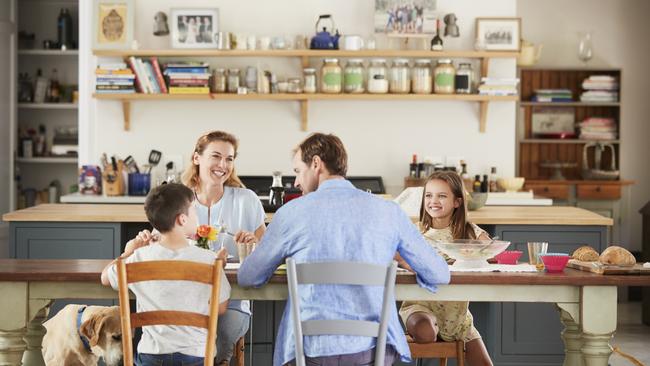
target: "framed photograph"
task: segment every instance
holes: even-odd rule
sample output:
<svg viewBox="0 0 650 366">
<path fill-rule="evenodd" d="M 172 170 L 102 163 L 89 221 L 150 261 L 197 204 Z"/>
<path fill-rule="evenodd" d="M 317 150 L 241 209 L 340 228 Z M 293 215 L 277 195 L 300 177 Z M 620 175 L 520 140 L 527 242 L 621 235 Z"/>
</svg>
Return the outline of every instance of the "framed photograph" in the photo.
<svg viewBox="0 0 650 366">
<path fill-rule="evenodd" d="M 134 0 L 94 0 L 93 7 L 93 19 L 92 24 L 93 28 L 93 49 L 130 49 L 132 44 L 134 29 Z"/>
<path fill-rule="evenodd" d="M 218 33 L 219 25 L 219 11 L 215 8 L 176 8 L 171 10 L 171 48 L 217 48 L 216 34 Z"/>
<path fill-rule="evenodd" d="M 432 34 L 436 33 L 436 21 L 437 15 L 435 12 L 437 5 L 437 0 L 416 0 L 412 1 L 398 0 L 375 0 L 374 27 L 376 33 L 385 33 L 392 36 L 404 36 L 422 34 Z"/>
<path fill-rule="evenodd" d="M 501 18 L 476 18 L 476 38 L 477 44 L 482 44 L 485 50 L 492 51 L 519 51 L 520 47 L 521 31 L 521 18 L 517 17 L 505 17 Z"/>
</svg>

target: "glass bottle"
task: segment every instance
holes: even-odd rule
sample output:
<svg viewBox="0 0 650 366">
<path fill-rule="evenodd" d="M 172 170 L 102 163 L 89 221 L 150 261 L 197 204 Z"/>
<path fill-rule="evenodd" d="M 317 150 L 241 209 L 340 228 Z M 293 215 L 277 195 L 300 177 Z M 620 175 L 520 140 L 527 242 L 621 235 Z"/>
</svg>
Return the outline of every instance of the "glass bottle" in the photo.
<svg viewBox="0 0 650 366">
<path fill-rule="evenodd" d="M 269 203 L 271 207 L 278 208 L 283 205 L 284 193 L 284 188 L 282 182 L 282 173 L 279 171 L 275 171 L 271 174 L 273 174 L 273 179 L 272 184 L 270 188 L 270 192 Z"/>
<path fill-rule="evenodd" d="M 483 179 L 481 182 L 481 191 L 482 193 L 486 193 L 489 191 L 489 187 L 488 176 L 486 173 L 484 176 L 483 174 Z"/>
<path fill-rule="evenodd" d="M 578 47 L 578 57 L 584 64 L 586 66 L 588 62 L 593 56 L 593 48 L 591 32 L 587 31 L 588 32 L 580 32 L 579 35 L 580 39 Z"/>
<path fill-rule="evenodd" d="M 440 24 L 440 19 L 436 19 L 436 34 L 432 40 L 431 39 L 430 49 L 433 51 L 442 51 L 443 49 L 443 41 L 441 37 L 440 36 L 441 29 Z"/>
<path fill-rule="evenodd" d="M 213 69 L 212 78 L 212 93 L 225 93 L 227 90 L 226 85 L 227 87 L 226 74 L 225 69 L 221 68 Z"/>
<path fill-rule="evenodd" d="M 475 179 L 473 183 L 473 192 L 481 192 L 481 184 L 480 175 L 475 175 Z"/>
<path fill-rule="evenodd" d="M 473 71 L 471 63 L 460 63 L 455 77 L 455 89 L 456 93 L 461 94 L 471 94 L 473 91 Z"/>
<path fill-rule="evenodd" d="M 498 192 L 497 179 L 498 179 L 497 172 L 497 168 L 495 167 L 491 167 L 491 172 L 489 178 L 489 192 Z"/>
<path fill-rule="evenodd" d="M 368 92 L 375 94 L 383 94 L 387 93 L 389 88 L 387 74 L 386 59 L 374 59 L 370 61 L 370 65 L 368 68 Z"/>
<path fill-rule="evenodd" d="M 61 50 L 67 50 L 73 48 L 73 33 L 72 18 L 67 8 L 61 8 L 60 13 L 57 20 L 57 30 L 58 40 L 59 46 Z"/>
<path fill-rule="evenodd" d="M 449 59 L 439 59 L 434 72 L 434 92 L 437 94 L 453 94 L 455 90 L 455 75 L 456 71 L 451 60 Z"/>
<path fill-rule="evenodd" d="M 313 68 L 304 68 L 303 71 L 303 80 L 304 78 L 303 92 L 306 93 L 311 94 L 316 93 L 317 89 L 317 85 L 316 70 Z"/>
<path fill-rule="evenodd" d="M 415 66 L 413 67 L 412 78 L 412 89 L 413 93 L 420 94 L 430 94 L 432 90 L 431 61 L 427 59 L 421 59 L 415 61 Z"/>
<path fill-rule="evenodd" d="M 404 59 L 395 59 L 391 68 L 390 73 L 389 89 L 391 93 L 401 94 L 405 94 L 410 92 L 410 86 L 409 69 L 408 60 Z"/>
<path fill-rule="evenodd" d="M 240 80 L 239 69 L 235 68 L 228 69 L 227 88 L 228 93 L 237 93 L 240 85 Z"/>
<path fill-rule="evenodd" d="M 418 175 L 418 171 L 417 156 L 418 155 L 414 154 L 412 156 L 412 161 L 409 165 L 409 176 L 413 178 L 416 178 Z"/>
<path fill-rule="evenodd" d="M 361 59 L 350 59 L 347 64 L 344 71 L 344 89 L 346 93 L 364 93 L 364 68 Z"/>
<path fill-rule="evenodd" d="M 58 79 L 58 73 L 56 68 L 54 68 L 52 72 L 52 74 L 49 85 L 48 94 L 48 98 L 49 102 L 54 103 L 58 103 L 60 100 L 60 85 Z"/>
<path fill-rule="evenodd" d="M 342 88 L 341 84 L 342 80 L 342 70 L 339 64 L 338 59 L 333 58 L 329 59 L 325 59 L 323 65 L 321 69 L 321 92 L 326 93 L 335 94 L 340 93 Z"/>
</svg>

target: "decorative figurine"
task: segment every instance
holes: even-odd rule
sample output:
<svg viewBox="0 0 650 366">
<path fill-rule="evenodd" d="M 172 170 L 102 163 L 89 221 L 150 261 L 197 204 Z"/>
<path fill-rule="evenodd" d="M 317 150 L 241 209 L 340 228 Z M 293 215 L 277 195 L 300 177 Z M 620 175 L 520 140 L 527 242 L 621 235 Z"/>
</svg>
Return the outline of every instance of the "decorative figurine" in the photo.
<svg viewBox="0 0 650 366">
<path fill-rule="evenodd" d="M 167 21 L 167 16 L 164 12 L 160 11 L 159 10 L 154 17 L 155 22 L 154 25 L 154 30 L 153 34 L 156 36 L 164 36 L 169 35 L 169 29 Z"/>
<path fill-rule="evenodd" d="M 445 28 L 444 35 L 447 36 L 455 37 L 459 37 L 459 28 L 457 24 L 456 25 L 457 18 L 455 14 L 454 13 L 450 13 L 444 16 Z"/>
</svg>

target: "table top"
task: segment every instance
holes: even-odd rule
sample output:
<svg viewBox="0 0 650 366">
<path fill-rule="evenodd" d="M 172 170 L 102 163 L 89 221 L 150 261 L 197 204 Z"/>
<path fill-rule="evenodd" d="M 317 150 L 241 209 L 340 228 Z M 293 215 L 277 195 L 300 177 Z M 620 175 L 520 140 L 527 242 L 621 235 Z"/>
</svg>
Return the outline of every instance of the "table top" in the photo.
<svg viewBox="0 0 650 366">
<path fill-rule="evenodd" d="M 468 284 L 473 285 L 563 285 L 588 286 L 610 285 L 625 286 L 650 286 L 650 276 L 644 275 L 603 275 L 566 268 L 563 273 L 549 273 L 541 272 L 537 273 L 489 272 L 452 272 L 451 284 L 458 285 Z M 75 282 L 100 282 L 101 271 L 111 260 L 73 259 L 62 260 L 8 259 L 0 259 L 0 281 L 47 281 L 60 282 L 64 281 Z M 399 272 L 396 280 L 397 284 L 416 284 L 415 275 L 405 272 Z M 286 275 L 275 274 L 270 280 L 271 283 L 286 283 Z M 236 270 L 229 270 L 225 273 L 232 284 L 236 284 Z"/>
<path fill-rule="evenodd" d="M 613 220 L 582 208 L 563 206 L 537 207 L 533 206 L 486 206 L 478 210 L 468 212 L 469 220 L 476 224 L 491 225 L 501 224 L 508 225 L 586 225 L 609 226 L 613 225 Z M 44 204 L 8 213 L 2 216 L 3 221 L 14 222 L 147 222 L 143 206 L 139 204 Z M 267 214 L 268 221 L 272 218 L 272 214 Z"/>
</svg>

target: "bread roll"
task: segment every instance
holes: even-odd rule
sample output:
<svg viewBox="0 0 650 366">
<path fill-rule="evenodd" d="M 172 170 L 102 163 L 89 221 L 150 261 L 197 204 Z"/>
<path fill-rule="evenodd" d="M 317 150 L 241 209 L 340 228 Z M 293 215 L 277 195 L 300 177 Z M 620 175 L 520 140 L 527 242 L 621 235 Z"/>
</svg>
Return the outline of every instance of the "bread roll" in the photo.
<svg viewBox="0 0 650 366">
<path fill-rule="evenodd" d="M 572 258 L 581 261 L 590 262 L 599 261 L 599 255 L 596 250 L 589 246 L 582 246 L 577 249 L 573 252 Z"/>
<path fill-rule="evenodd" d="M 610 246 L 600 255 L 599 260 L 602 264 L 610 265 L 625 266 L 633 266 L 636 262 L 635 258 L 629 251 L 624 248 L 617 246 Z"/>
</svg>

